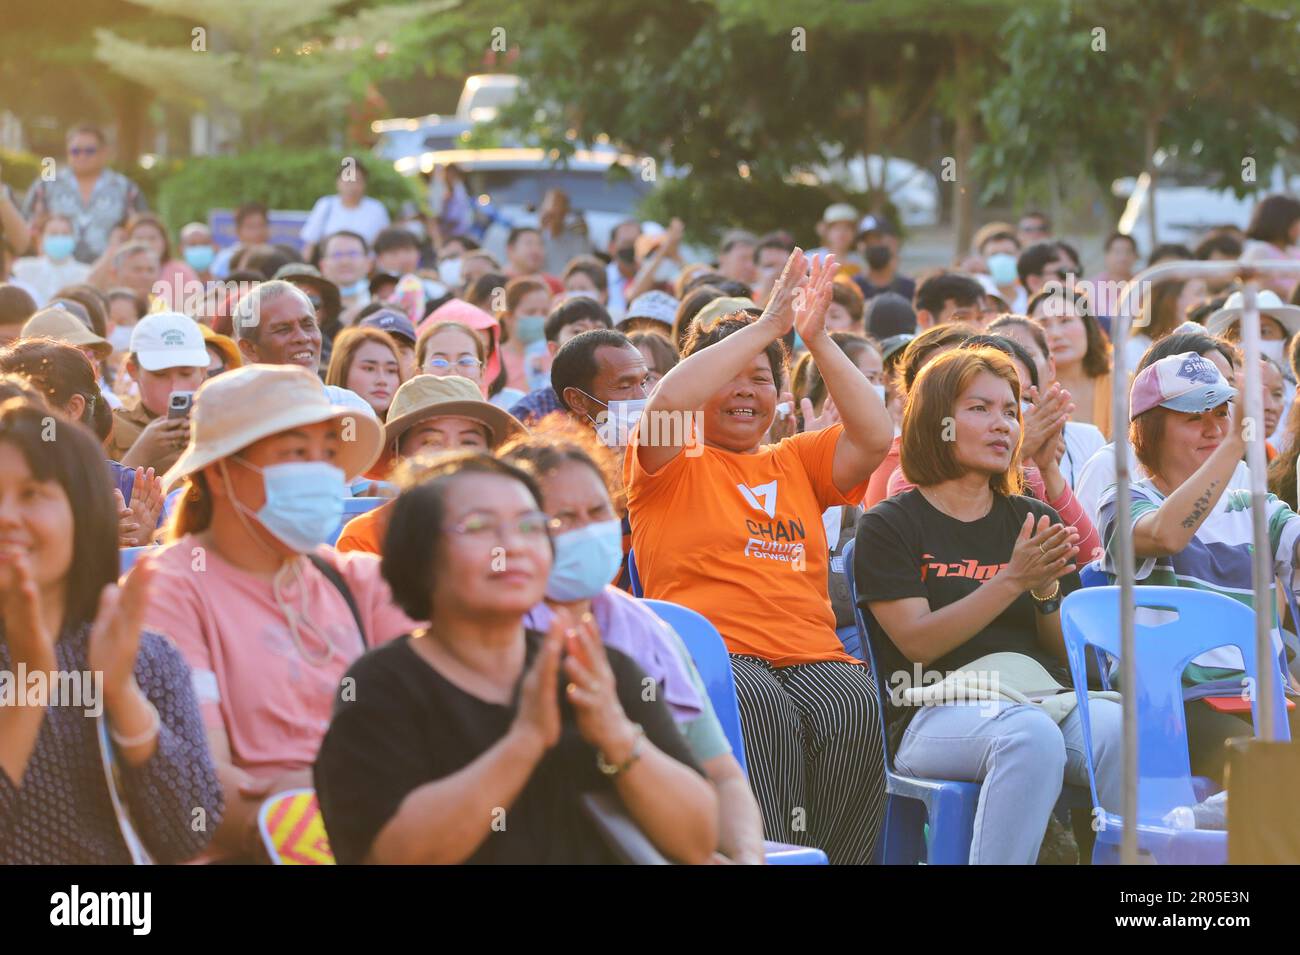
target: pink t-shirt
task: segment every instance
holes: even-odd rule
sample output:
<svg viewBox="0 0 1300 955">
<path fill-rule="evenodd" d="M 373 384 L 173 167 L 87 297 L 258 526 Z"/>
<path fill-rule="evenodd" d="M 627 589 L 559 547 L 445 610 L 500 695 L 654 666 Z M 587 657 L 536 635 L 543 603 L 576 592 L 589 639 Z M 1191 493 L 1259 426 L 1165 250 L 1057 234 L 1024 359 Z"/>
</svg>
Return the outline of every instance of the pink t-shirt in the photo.
<svg viewBox="0 0 1300 955">
<path fill-rule="evenodd" d="M 325 658 L 315 666 L 296 648 L 284 615 L 273 595 L 271 580 L 251 575 L 226 562 L 211 548 L 202 547 L 193 536 L 187 536 L 157 553 L 158 572 L 144 626 L 170 637 L 190 665 L 200 708 L 207 728 L 223 728 L 228 736 L 234 765 L 262 779 L 311 767 L 328 724 L 342 676 L 364 650 L 352 613 L 339 590 L 304 557 L 299 559 L 306 594 L 301 593 L 295 574 L 283 573 L 281 597 L 297 613 L 305 612 L 334 645 L 326 659 L 327 644 L 314 628 L 299 628 L 304 649 L 311 659 Z M 340 554 L 324 547 L 317 553 L 333 562 L 351 589 L 372 648 L 419 627 L 396 606 L 379 571 L 380 559 L 367 553 Z"/>
</svg>

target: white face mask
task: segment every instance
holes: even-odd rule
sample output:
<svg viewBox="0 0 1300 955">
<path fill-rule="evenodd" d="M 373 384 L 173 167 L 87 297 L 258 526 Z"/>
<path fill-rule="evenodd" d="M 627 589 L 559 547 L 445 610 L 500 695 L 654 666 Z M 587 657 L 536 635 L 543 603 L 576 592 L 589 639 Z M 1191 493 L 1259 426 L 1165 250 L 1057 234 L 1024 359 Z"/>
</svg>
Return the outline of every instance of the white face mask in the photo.
<svg viewBox="0 0 1300 955">
<path fill-rule="evenodd" d="M 1285 349 L 1287 342 L 1280 340 L 1260 341 L 1260 349 L 1262 355 L 1273 360 L 1281 368 L 1285 368 Z"/>
<path fill-rule="evenodd" d="M 459 286 L 462 275 L 462 263 L 460 258 L 441 260 L 437 266 L 439 277 L 446 286 L 453 289 Z"/>
<path fill-rule="evenodd" d="M 884 384 L 873 384 L 872 386 L 883 403 L 886 399 L 886 389 Z"/>
</svg>

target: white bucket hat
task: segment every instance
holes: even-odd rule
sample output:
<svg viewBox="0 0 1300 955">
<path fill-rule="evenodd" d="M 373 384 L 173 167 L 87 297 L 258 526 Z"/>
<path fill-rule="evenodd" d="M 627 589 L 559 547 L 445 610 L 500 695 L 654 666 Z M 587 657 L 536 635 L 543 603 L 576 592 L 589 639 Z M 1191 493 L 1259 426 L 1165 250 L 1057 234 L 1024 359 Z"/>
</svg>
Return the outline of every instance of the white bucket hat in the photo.
<svg viewBox="0 0 1300 955">
<path fill-rule="evenodd" d="M 304 368 L 290 365 L 252 364 L 228 371 L 203 383 L 194 395 L 189 445 L 162 480 L 167 490 L 186 477 L 235 454 L 258 441 L 297 427 L 338 419 L 345 427 L 335 462 L 350 480 L 365 472 L 379 456 L 383 441 L 382 425 L 375 418 L 329 401 L 321 381 Z"/>
<path fill-rule="evenodd" d="M 1300 306 L 1284 304 L 1276 293 L 1268 289 L 1261 289 L 1257 294 L 1257 304 L 1260 315 L 1273 318 L 1283 325 L 1289 338 L 1300 332 Z M 1222 336 L 1232 324 L 1239 320 L 1244 309 L 1244 293 L 1236 290 L 1226 300 L 1224 306 L 1210 315 L 1206 321 L 1205 329 L 1212 335 Z"/>
</svg>

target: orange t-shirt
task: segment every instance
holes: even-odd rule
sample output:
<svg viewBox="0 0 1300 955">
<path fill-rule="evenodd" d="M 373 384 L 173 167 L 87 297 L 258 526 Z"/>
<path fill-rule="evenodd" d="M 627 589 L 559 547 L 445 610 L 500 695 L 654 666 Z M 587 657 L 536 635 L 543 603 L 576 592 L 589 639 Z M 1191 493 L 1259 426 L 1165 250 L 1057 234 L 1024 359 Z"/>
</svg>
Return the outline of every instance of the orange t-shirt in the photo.
<svg viewBox="0 0 1300 955">
<path fill-rule="evenodd" d="M 704 446 L 695 457 L 682 452 L 652 476 L 641 467 L 634 438 L 623 462 L 634 550 L 645 597 L 672 601 L 702 613 L 717 627 L 731 652 L 758 657 L 778 666 L 834 660 L 859 663 L 845 652 L 835 632 L 835 618 L 827 591 L 829 553 L 821 513 L 833 505 L 857 504 L 865 493 L 866 481 L 842 493 L 831 479 L 835 446 L 844 427 L 838 424 L 821 431 L 800 434 L 747 455 Z"/>
<path fill-rule="evenodd" d="M 342 552 L 364 552 L 378 555 L 382 553 L 382 542 L 386 529 L 387 513 L 390 505 L 385 504 L 358 515 L 345 524 L 335 545 L 336 550 Z"/>
</svg>

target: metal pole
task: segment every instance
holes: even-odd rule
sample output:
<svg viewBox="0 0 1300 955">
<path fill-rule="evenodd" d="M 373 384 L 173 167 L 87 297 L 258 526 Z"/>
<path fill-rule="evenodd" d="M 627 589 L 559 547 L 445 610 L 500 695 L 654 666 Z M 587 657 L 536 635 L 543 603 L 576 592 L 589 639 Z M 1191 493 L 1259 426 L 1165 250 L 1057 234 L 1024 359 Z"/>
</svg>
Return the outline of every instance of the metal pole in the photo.
<svg viewBox="0 0 1300 955">
<path fill-rule="evenodd" d="M 1240 330 L 1247 353 L 1242 385 L 1246 396 L 1246 412 L 1261 429 L 1263 424 L 1256 275 L 1300 275 L 1300 263 L 1278 260 L 1250 263 L 1225 261 L 1167 262 L 1144 270 L 1126 284 L 1112 325 L 1113 357 L 1112 437 L 1115 455 L 1117 495 L 1116 502 L 1117 582 L 1120 589 L 1119 622 L 1121 653 L 1123 761 L 1123 835 L 1120 858 L 1123 864 L 1137 864 L 1138 747 L 1137 714 L 1132 698 L 1136 690 L 1136 666 L 1134 653 L 1135 573 L 1131 519 L 1128 428 L 1129 385 L 1124 348 L 1142 291 L 1154 281 L 1241 277 L 1246 283 Z M 1273 694 L 1277 692 L 1272 671 L 1270 580 L 1272 559 L 1265 517 L 1265 435 L 1254 434 L 1247 446 L 1247 462 L 1251 473 L 1254 550 L 1252 564 L 1257 650 L 1260 671 L 1259 694 L 1264 739 L 1272 739 Z"/>
</svg>

